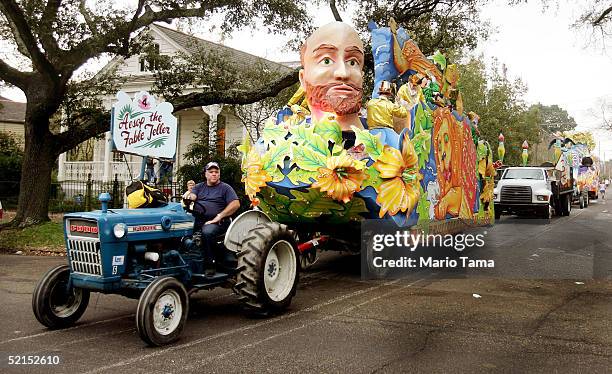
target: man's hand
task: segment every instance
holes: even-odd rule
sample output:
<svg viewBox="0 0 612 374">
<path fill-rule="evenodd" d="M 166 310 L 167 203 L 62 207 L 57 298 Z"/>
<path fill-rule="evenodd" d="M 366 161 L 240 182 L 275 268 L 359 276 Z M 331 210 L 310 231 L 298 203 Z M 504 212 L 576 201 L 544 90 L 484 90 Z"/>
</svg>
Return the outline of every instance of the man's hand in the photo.
<svg viewBox="0 0 612 374">
<path fill-rule="evenodd" d="M 210 224 L 216 224 L 220 222 L 221 220 L 222 219 L 220 214 L 217 214 L 214 219 L 210 220 L 204 223 L 207 225 Z"/>
</svg>

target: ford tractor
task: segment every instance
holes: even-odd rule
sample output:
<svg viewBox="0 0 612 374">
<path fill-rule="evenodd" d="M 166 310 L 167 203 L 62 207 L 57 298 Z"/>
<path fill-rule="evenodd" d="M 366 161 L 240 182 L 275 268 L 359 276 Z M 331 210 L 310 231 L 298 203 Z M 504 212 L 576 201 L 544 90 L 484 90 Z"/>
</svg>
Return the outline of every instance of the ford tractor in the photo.
<svg viewBox="0 0 612 374">
<path fill-rule="evenodd" d="M 130 209 L 107 209 L 110 194 L 100 194 L 102 208 L 98 211 L 66 214 L 63 222 L 68 263 L 51 268 L 39 282 L 33 294 L 32 304 L 34 313 L 39 322 L 51 329 L 59 329 L 74 325 L 85 312 L 92 292 L 121 295 L 139 300 L 136 312 L 136 326 L 141 338 L 150 345 L 159 346 L 171 343 L 178 339 L 185 325 L 189 309 L 189 297 L 197 291 L 221 286 L 232 288 L 247 307 L 258 314 L 268 314 L 281 312 L 288 307 L 296 291 L 298 280 L 298 254 L 295 234 L 284 225 L 273 222 L 263 212 L 255 210 L 244 212 L 233 221 L 224 235 L 217 239 L 217 269 L 214 275 L 205 275 L 204 260 L 200 247 L 201 235 L 194 228 L 194 213 L 177 202 L 156 208 Z"/>
</svg>

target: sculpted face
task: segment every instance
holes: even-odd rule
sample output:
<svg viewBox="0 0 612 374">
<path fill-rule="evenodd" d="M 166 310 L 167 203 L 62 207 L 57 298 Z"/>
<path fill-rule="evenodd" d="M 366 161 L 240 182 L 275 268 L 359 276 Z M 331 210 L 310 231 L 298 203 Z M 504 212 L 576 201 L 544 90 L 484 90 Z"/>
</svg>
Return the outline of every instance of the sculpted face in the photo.
<svg viewBox="0 0 612 374">
<path fill-rule="evenodd" d="M 452 146 L 450 136 L 449 125 L 447 120 L 445 119 L 441 126 L 436 140 L 437 152 L 437 159 L 438 173 L 442 173 L 446 180 L 450 180 L 450 176 L 448 175 L 450 172 L 450 167 L 452 155 Z"/>
<path fill-rule="evenodd" d="M 314 114 L 318 111 L 335 113 L 340 116 L 358 113 L 361 107 L 364 57 L 363 44 L 353 28 L 341 22 L 332 22 L 316 30 L 306 41 L 301 51 L 302 69 L 299 75 L 301 85 L 305 89 L 309 104 Z"/>
</svg>

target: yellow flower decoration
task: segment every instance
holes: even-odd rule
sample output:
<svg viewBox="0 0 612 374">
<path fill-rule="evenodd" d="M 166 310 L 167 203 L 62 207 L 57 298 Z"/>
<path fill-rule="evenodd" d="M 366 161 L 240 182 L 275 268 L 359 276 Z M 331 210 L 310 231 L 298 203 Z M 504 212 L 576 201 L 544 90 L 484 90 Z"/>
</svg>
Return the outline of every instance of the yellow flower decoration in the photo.
<svg viewBox="0 0 612 374">
<path fill-rule="evenodd" d="M 350 201 L 354 193 L 360 191 L 362 182 L 367 178 L 367 174 L 363 171 L 364 163 L 354 159 L 345 153 L 338 156 L 331 156 L 326 159 L 326 167 L 322 167 L 318 169 L 319 175 L 315 176 L 316 181 L 311 186 L 317 188 L 324 192 L 330 197 L 336 200 L 346 203 Z"/>
<path fill-rule="evenodd" d="M 380 178 L 385 179 L 376 190 L 378 191 L 377 202 L 381 208 L 378 216 L 382 219 L 387 212 L 392 216 L 396 214 L 400 211 L 405 212 L 409 215 L 414 208 L 420 197 L 420 192 L 419 183 L 422 178 L 418 168 L 418 157 L 410 140 L 407 133 L 404 133 L 402 148 L 402 152 L 388 145 L 384 146 L 382 154 L 373 165 L 380 173 Z"/>
<path fill-rule="evenodd" d="M 245 183 L 245 192 L 253 202 L 256 198 L 256 193 L 260 191 L 261 187 L 265 186 L 267 182 L 272 181 L 272 177 L 263 169 L 263 165 L 260 156 L 254 148 L 249 151 L 249 152 L 244 163 L 244 167 L 245 171 L 241 180 L 241 181 Z"/>
</svg>

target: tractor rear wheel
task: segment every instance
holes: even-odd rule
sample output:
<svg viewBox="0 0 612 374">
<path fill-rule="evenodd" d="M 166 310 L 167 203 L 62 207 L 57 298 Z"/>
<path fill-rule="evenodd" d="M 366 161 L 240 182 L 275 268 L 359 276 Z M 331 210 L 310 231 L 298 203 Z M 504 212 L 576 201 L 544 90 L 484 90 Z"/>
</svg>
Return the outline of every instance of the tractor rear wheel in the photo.
<svg viewBox="0 0 612 374">
<path fill-rule="evenodd" d="M 249 235 L 244 238 L 241 246 L 242 250 L 237 254 L 238 260 L 238 269 L 237 282 L 234 288 L 245 305 L 257 314 L 264 315 L 279 312 L 287 308 L 296 292 L 299 276 L 299 258 L 295 234 L 284 225 L 274 222 L 266 222 L 256 225 Z"/>
<path fill-rule="evenodd" d="M 89 290 L 69 286 L 70 269 L 68 265 L 59 265 L 49 270 L 38 283 L 33 293 L 32 304 L 33 311 L 35 316 L 40 323 L 51 329 L 58 329 L 72 326 L 83 314 L 87 308 L 90 296 Z"/>
<path fill-rule="evenodd" d="M 179 281 L 172 277 L 161 277 L 149 284 L 139 299 L 136 315 L 136 323 L 137 329 L 142 340 L 148 344 L 154 346 L 160 346 L 172 343 L 180 337 L 185 324 L 189 308 L 189 301 L 188 294 L 184 286 Z"/>
</svg>

